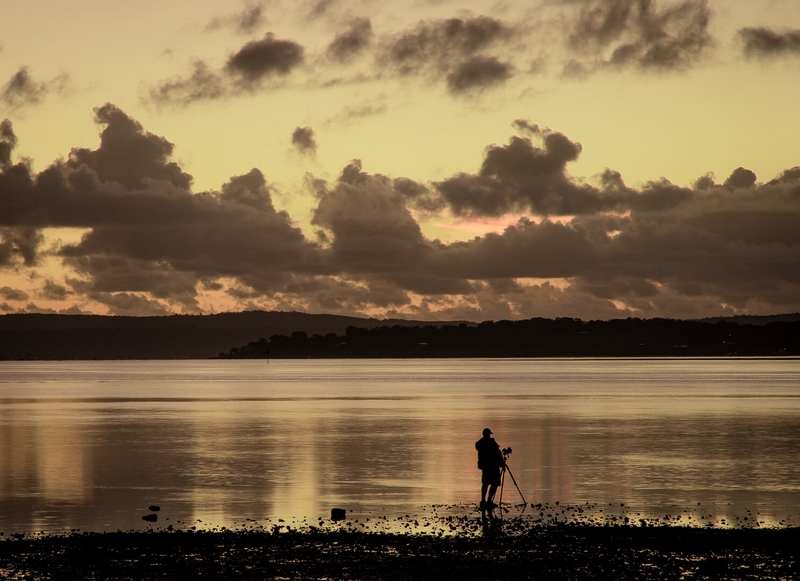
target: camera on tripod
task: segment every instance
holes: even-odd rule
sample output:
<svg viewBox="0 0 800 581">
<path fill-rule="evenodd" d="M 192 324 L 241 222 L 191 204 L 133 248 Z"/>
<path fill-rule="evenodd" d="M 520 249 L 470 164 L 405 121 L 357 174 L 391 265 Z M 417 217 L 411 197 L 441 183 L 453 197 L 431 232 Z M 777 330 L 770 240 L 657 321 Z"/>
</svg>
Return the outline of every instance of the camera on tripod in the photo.
<svg viewBox="0 0 800 581">
<path fill-rule="evenodd" d="M 512 452 L 512 448 L 508 447 L 502 449 L 501 452 L 505 461 L 508 457 Z"/>
</svg>

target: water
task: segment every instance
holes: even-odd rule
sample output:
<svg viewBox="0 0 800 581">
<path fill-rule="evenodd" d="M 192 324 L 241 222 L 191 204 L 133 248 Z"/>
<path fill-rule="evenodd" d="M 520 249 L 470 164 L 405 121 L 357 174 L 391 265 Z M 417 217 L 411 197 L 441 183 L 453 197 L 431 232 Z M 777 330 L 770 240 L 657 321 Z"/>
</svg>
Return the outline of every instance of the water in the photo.
<svg viewBox="0 0 800 581">
<path fill-rule="evenodd" d="M 0 362 L 0 532 L 133 529 L 151 527 L 140 519 L 153 503 L 161 506 L 159 526 L 236 526 L 263 519 L 316 522 L 334 507 L 346 508 L 353 519 L 416 514 L 436 508 L 470 513 L 479 497 L 480 478 L 473 444 L 488 425 L 501 446 L 513 448 L 509 463 L 520 490 L 507 481 L 503 500 L 568 505 L 582 505 L 587 513 L 599 516 L 623 512 L 631 517 L 681 514 L 684 522 L 776 526 L 800 524 L 800 359 L 402 360 Z"/>
</svg>

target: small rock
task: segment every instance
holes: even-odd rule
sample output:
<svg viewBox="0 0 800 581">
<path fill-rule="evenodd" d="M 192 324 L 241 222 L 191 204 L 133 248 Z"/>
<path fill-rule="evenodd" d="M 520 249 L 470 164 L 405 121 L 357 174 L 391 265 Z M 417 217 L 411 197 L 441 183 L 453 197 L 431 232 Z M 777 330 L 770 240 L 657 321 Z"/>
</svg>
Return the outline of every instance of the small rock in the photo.
<svg viewBox="0 0 800 581">
<path fill-rule="evenodd" d="M 152 512 L 156 512 L 160 511 L 160 506 L 158 505 L 152 505 L 147 508 Z"/>
<path fill-rule="evenodd" d="M 150 515 L 146 515 L 142 516 L 142 520 L 150 522 L 157 522 L 158 516 L 157 514 L 148 514 Z"/>
<path fill-rule="evenodd" d="M 338 521 L 345 520 L 346 516 L 346 510 L 341 508 L 332 508 L 331 511 L 331 520 Z"/>
</svg>

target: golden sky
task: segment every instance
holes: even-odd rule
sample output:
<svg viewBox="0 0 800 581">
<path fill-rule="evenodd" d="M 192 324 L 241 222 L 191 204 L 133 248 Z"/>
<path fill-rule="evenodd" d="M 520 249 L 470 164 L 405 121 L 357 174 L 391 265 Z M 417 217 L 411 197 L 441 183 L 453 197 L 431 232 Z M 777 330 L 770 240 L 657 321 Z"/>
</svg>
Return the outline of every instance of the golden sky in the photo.
<svg viewBox="0 0 800 581">
<path fill-rule="evenodd" d="M 3 2 L 0 36 L 0 178 L 0 312 L 58 312 L 138 315 L 268 309 L 433 319 L 693 317 L 800 312 L 800 46 L 800 13 L 794 0 L 670 0 L 418 1 L 387 3 L 367 0 L 255 1 L 50 1 Z"/>
</svg>

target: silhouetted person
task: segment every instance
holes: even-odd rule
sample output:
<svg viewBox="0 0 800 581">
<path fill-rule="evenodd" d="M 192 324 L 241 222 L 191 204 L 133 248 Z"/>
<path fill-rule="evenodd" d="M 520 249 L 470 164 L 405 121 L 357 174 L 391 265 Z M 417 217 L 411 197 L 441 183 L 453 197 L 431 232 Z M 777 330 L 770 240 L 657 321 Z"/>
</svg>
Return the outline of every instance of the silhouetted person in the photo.
<svg viewBox="0 0 800 581">
<path fill-rule="evenodd" d="M 500 484 L 501 469 L 504 463 L 502 453 L 500 448 L 496 441 L 491 437 L 492 433 L 489 428 L 485 428 L 482 433 L 483 437 L 475 443 L 475 447 L 478 452 L 478 467 L 482 472 L 481 500 L 480 509 L 491 509 L 496 506 L 493 501 L 497 488 Z"/>
</svg>

